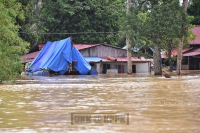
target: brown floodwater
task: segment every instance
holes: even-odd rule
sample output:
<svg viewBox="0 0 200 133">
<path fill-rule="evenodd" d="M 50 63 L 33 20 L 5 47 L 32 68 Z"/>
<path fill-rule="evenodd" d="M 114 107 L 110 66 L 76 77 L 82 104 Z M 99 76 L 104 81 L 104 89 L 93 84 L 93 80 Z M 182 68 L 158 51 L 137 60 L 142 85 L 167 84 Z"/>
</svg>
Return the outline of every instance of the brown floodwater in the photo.
<svg viewBox="0 0 200 133">
<path fill-rule="evenodd" d="M 46 77 L 31 77 L 27 80 L 17 80 L 15 84 L 4 84 L 0 85 L 0 132 L 29 132 L 33 133 L 42 132 L 64 132 L 75 133 L 79 132 L 84 133 L 97 132 L 120 133 L 200 133 L 200 71 L 186 72 L 181 76 L 173 76 L 169 79 L 159 76 L 154 76 L 150 74 L 136 74 L 128 75 L 124 74 L 114 75 L 101 75 L 95 76 L 87 75 L 81 76 L 75 75 L 71 76 L 67 75 Z M 118 124 L 116 121 L 111 123 L 103 121 L 101 123 L 89 122 L 76 123 L 75 118 L 71 116 L 76 113 L 80 115 L 98 115 L 102 117 L 112 114 L 116 115 L 120 114 L 126 116 L 125 123 L 118 121 Z"/>
</svg>

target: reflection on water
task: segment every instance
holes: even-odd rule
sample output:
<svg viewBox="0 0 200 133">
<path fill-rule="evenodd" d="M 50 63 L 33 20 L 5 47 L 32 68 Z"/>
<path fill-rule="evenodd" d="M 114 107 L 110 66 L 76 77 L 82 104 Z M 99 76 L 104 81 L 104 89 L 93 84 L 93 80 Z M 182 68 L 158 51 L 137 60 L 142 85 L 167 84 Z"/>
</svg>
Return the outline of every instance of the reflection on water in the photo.
<svg viewBox="0 0 200 133">
<path fill-rule="evenodd" d="M 196 73 L 191 75 L 186 75 L 178 77 L 174 76 L 170 79 L 158 76 L 153 76 L 145 74 L 131 75 L 113 75 L 83 76 L 63 76 L 41 77 L 33 77 L 29 80 L 18 80 L 16 85 L 0 85 L 0 132 L 67 132 L 71 133 L 82 132 L 110 132 L 108 133 L 124 132 L 137 133 L 141 132 L 159 133 L 172 132 L 176 133 L 189 132 L 200 132 L 200 83 L 200 74 Z M 71 125 L 71 113 L 129 113 L 129 125 L 121 124 L 112 124 L 94 125 L 91 123 L 87 124 Z"/>
</svg>

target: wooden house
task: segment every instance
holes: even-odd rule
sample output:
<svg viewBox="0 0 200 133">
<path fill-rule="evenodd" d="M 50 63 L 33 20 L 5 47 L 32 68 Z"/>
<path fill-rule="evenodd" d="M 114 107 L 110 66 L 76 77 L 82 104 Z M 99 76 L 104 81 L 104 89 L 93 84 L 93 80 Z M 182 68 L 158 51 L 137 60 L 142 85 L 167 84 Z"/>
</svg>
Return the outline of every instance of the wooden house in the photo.
<svg viewBox="0 0 200 133">
<path fill-rule="evenodd" d="M 200 26 L 196 26 L 196 27 L 191 29 L 192 31 L 196 36 L 195 40 L 189 41 L 189 50 L 187 50 L 187 51 L 183 53 L 182 68 L 182 69 L 187 70 L 200 70 Z"/>
<path fill-rule="evenodd" d="M 122 48 L 106 44 L 74 44 L 74 45 L 84 57 L 91 65 L 92 67 L 98 71 L 98 73 L 106 73 L 111 70 L 113 70 L 117 73 L 127 73 L 127 59 L 126 54 L 127 56 L 127 50 Z M 152 61 L 154 60 L 150 59 L 146 59 L 143 57 L 140 58 L 136 57 L 132 57 L 132 67 L 133 73 L 147 73 L 151 71 Z M 24 63 L 27 62 L 32 61 L 39 53 L 39 51 L 35 51 L 32 53 L 30 53 L 23 56 L 21 57 L 24 59 Z M 40 47 L 41 49 L 41 45 L 40 43 Z"/>
<path fill-rule="evenodd" d="M 180 69 L 185 70 L 200 70 L 200 26 L 197 26 L 191 29 L 191 30 L 196 36 L 195 40 L 189 41 L 189 47 L 185 48 L 182 51 L 183 55 L 182 64 L 182 68 Z M 171 53 L 171 57 L 177 56 L 178 52 L 179 51 L 175 48 L 173 49 L 172 49 Z M 162 58 L 167 58 L 167 52 L 165 51 L 161 53 Z M 176 61 L 174 61 L 174 69 L 176 69 Z M 168 65 L 170 64 L 165 63 Z"/>
</svg>

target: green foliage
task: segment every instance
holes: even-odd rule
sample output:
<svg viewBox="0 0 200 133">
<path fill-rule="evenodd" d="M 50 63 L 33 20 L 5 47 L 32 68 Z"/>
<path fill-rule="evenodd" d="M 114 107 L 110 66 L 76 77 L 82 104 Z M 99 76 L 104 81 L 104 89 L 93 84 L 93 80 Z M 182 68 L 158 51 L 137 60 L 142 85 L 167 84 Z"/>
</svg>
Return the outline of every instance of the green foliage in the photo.
<svg viewBox="0 0 200 133">
<path fill-rule="evenodd" d="M 194 18 L 191 23 L 191 24 L 196 25 L 200 25 L 200 0 L 192 0 L 190 5 L 188 7 L 187 11 L 188 15 L 194 16 Z"/>
<path fill-rule="evenodd" d="M 78 43 L 106 43 L 110 44 L 117 45 L 119 41 L 119 39 L 116 32 L 118 32 L 121 26 L 121 21 L 124 14 L 125 9 L 124 7 L 123 0 L 83 0 L 79 0 L 75 1 L 73 0 L 69 1 L 65 0 L 43 0 L 42 8 L 40 8 L 40 12 L 38 24 L 38 29 L 39 33 L 50 33 L 48 34 L 44 34 L 40 36 L 40 42 L 53 41 L 62 39 L 73 35 L 73 42 Z"/>
<path fill-rule="evenodd" d="M 128 14 L 123 24 L 123 31 L 125 32 L 122 32 L 122 37 L 126 37 L 124 36 L 129 35 L 130 42 L 132 47 L 139 48 L 143 46 L 144 45 L 146 45 L 148 40 L 145 38 L 145 34 L 146 34 L 144 29 L 145 25 L 145 23 L 147 19 L 146 13 L 139 12 L 132 7 L 131 10 L 130 14 Z"/>
<path fill-rule="evenodd" d="M 182 29 L 182 25 L 189 22 L 187 18 L 187 16 L 180 6 L 178 1 L 174 0 L 175 1 L 157 1 L 159 0 L 142 1 L 138 0 L 133 2 L 133 7 L 135 7 L 131 9 L 131 13 L 127 16 L 123 27 L 125 32 L 122 33 L 124 37 L 127 33 L 130 37 L 131 41 L 131 45 L 138 48 L 144 45 L 152 46 L 152 44 L 163 44 L 162 40 L 167 39 L 175 39 L 187 34 L 187 27 L 188 29 L 187 25 L 183 31 Z M 144 10 L 147 9 L 149 10 Z"/>
<path fill-rule="evenodd" d="M 22 70 L 21 55 L 26 52 L 26 48 L 29 44 L 22 40 L 18 35 L 18 31 L 20 27 L 17 25 L 15 25 L 16 21 L 16 17 L 17 18 L 21 20 L 24 20 L 23 10 L 22 12 L 21 8 L 21 4 L 17 2 L 14 0 L 4 1 L 6 0 L 0 0 L 0 11 L 1 9 L 0 16 L 0 64 L 0 83 L 4 81 L 12 79 Z"/>
<path fill-rule="evenodd" d="M 21 9 L 24 13 L 25 18 L 24 20 L 18 19 L 18 16 L 17 19 L 17 24 L 20 25 L 19 34 L 20 37 L 24 40 L 30 43 L 30 47 L 33 47 L 36 43 L 37 45 L 38 41 L 39 36 L 40 35 L 36 34 L 35 25 L 35 23 L 39 21 L 38 20 L 35 8 L 35 1 L 31 0 L 16 0 L 16 1 L 21 3 Z"/>
<path fill-rule="evenodd" d="M 185 23 L 187 23 L 186 15 L 183 10 L 180 6 L 178 0 L 177 2 L 176 0 L 172 2 L 167 4 L 162 4 L 154 6 L 154 8 L 148 14 L 148 18 L 149 18 L 147 22 L 147 30 L 152 41 L 157 44 L 161 44 L 163 39 L 167 38 L 168 39 L 179 38 L 187 33 L 187 28 L 186 26 L 184 30 L 182 30 L 182 25 Z"/>
</svg>

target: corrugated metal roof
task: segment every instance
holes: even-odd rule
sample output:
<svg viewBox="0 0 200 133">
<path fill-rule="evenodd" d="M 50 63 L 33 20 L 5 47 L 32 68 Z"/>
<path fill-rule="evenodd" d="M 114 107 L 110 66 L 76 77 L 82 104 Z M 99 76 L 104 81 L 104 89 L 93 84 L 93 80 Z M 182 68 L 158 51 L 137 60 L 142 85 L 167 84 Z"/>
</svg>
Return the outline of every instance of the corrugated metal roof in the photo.
<svg viewBox="0 0 200 133">
<path fill-rule="evenodd" d="M 28 54 L 22 56 L 23 60 L 23 63 L 26 63 L 31 61 L 38 55 L 40 51 L 36 51 L 38 52 L 35 52 Z"/>
<path fill-rule="evenodd" d="M 37 52 L 30 53 L 22 56 L 22 57 L 24 60 L 23 61 L 24 63 L 32 61 L 39 53 L 41 51 L 35 51 Z M 75 47 L 79 50 L 80 50 L 92 47 L 100 45 L 101 44 L 75 44 L 74 47 Z M 44 45 L 40 45 L 40 48 L 43 48 Z"/>
<path fill-rule="evenodd" d="M 101 62 L 99 61 L 108 62 L 117 61 L 122 62 L 127 61 L 127 57 L 114 57 L 108 56 L 110 57 L 83 57 L 87 60 L 85 61 L 92 62 Z M 22 62 L 29 62 L 33 60 L 39 53 L 41 51 L 36 51 L 38 52 L 35 52 L 28 54 L 22 56 L 22 58 L 25 60 Z M 103 45 L 101 44 L 74 44 L 74 48 L 75 47 L 79 50 L 86 49 L 92 47 L 98 46 L 99 45 Z M 148 60 L 144 58 L 140 58 L 140 59 L 136 57 L 132 57 L 132 61 L 148 61 Z M 108 46 L 109 45 L 103 44 L 104 45 Z M 111 46 L 114 47 L 116 46 Z M 118 48 L 120 47 L 115 47 Z"/>
<path fill-rule="evenodd" d="M 137 48 L 135 47 L 131 49 L 135 52 L 138 52 L 143 46 L 139 47 L 141 48 Z M 153 51 L 155 50 L 151 47 L 148 48 L 152 51 Z M 127 49 L 125 45 L 122 49 Z"/>
<path fill-rule="evenodd" d="M 196 48 L 198 49 L 194 49 L 193 51 L 183 54 L 183 56 L 191 56 L 200 55 L 200 48 Z"/>
<path fill-rule="evenodd" d="M 98 62 L 102 61 L 105 62 L 107 60 L 102 59 L 104 58 L 96 57 L 84 57 L 87 62 Z"/>
<path fill-rule="evenodd" d="M 38 52 L 35 52 L 28 54 L 22 56 L 22 58 L 34 58 L 38 55 L 40 51 L 36 51 Z"/>
<path fill-rule="evenodd" d="M 132 57 L 131 60 L 134 61 L 138 62 L 145 61 L 152 61 L 149 59 L 147 59 L 143 57 L 137 58 L 139 57 Z M 118 60 L 116 61 L 127 61 L 127 57 L 114 57 Z"/>
<path fill-rule="evenodd" d="M 85 49 L 96 46 L 100 45 L 102 44 L 74 44 L 74 48 L 75 47 L 79 50 Z"/>
<path fill-rule="evenodd" d="M 74 44 L 74 48 L 75 47 L 79 50 L 80 50 L 88 48 L 100 45 L 102 44 Z M 40 51 L 44 46 L 46 44 L 38 44 L 37 46 L 39 49 Z"/>
<path fill-rule="evenodd" d="M 191 29 L 192 31 L 196 36 L 195 40 L 189 41 L 189 44 L 194 45 L 195 44 L 199 44 L 200 46 L 200 26 L 196 26 L 196 27 Z"/>
<path fill-rule="evenodd" d="M 178 50 L 174 48 L 175 49 L 172 49 L 171 53 L 171 57 L 177 56 L 178 52 Z M 161 53 L 161 58 L 167 58 L 167 54 L 166 51 L 165 51 Z M 193 48 L 184 48 L 182 51 L 183 53 Z"/>
<path fill-rule="evenodd" d="M 115 48 L 117 49 L 121 49 L 123 48 L 119 47 L 107 44 L 74 44 L 75 47 L 79 50 L 80 50 L 88 48 L 97 46 L 102 45 Z M 124 48 L 123 50 L 125 50 Z"/>
<path fill-rule="evenodd" d="M 137 58 L 139 57 L 133 57 L 130 59 L 134 62 L 146 62 L 153 61 L 153 59 L 147 59 L 143 57 Z M 115 59 L 115 61 L 122 62 L 127 62 L 127 57 L 111 57 Z M 106 57 L 100 57 L 106 60 L 108 62 L 113 62 L 114 60 L 109 57 L 110 58 Z"/>
</svg>

